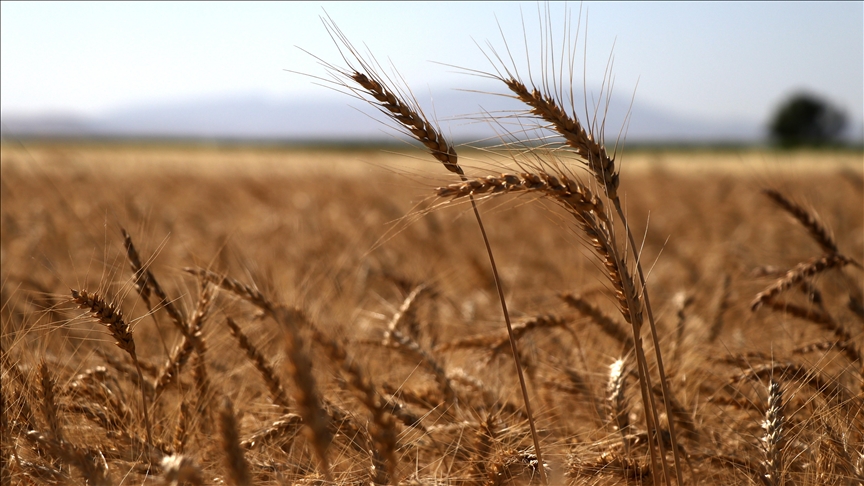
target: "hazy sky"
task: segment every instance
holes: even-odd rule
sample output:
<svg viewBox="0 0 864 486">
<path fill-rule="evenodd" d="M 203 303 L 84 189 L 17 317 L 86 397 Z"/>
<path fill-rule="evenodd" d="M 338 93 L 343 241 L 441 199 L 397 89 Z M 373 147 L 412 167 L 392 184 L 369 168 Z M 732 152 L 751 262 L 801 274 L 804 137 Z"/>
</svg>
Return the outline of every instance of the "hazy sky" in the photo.
<svg viewBox="0 0 864 486">
<path fill-rule="evenodd" d="M 383 64 L 389 59 L 417 93 L 468 86 L 478 81 L 434 61 L 489 71 L 491 65 L 474 42 L 504 48 L 499 26 L 512 49 L 524 60 L 523 15 L 532 59 L 539 59 L 538 12 L 546 3 L 360 3 L 42 3 L 2 2 L 2 70 L 2 113 L 64 112 L 97 114 L 132 104 L 255 92 L 278 98 L 334 96 L 329 91 L 288 70 L 322 75 L 325 71 L 295 45 L 331 61 L 339 61 L 338 54 L 319 18 L 326 10 L 354 44 L 367 46 Z M 608 57 L 614 52 L 615 91 L 629 98 L 635 88 L 637 100 L 677 113 L 708 118 L 764 120 L 791 91 L 803 89 L 823 95 L 860 121 L 864 97 L 864 2 L 818 3 L 753 2 L 673 3 L 591 3 L 551 4 L 553 37 L 561 39 L 566 6 L 575 25 L 582 11 L 576 78 L 581 81 L 584 61 L 589 86 L 600 85 Z"/>
</svg>

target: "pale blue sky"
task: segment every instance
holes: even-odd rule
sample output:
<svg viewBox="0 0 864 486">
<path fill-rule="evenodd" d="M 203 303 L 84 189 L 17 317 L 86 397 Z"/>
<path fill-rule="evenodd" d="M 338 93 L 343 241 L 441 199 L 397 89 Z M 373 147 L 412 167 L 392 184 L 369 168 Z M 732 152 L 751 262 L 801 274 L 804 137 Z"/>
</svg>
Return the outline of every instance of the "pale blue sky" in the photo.
<svg viewBox="0 0 864 486">
<path fill-rule="evenodd" d="M 459 87 L 477 82 L 433 61 L 486 70 L 491 67 L 472 39 L 503 47 L 496 19 L 510 44 L 523 51 L 521 10 L 529 27 L 529 41 L 535 45 L 538 3 L 249 3 L 40 3 L 2 2 L 2 54 L 2 113 L 67 113 L 98 114 L 131 104 L 241 93 L 259 93 L 278 98 L 335 96 L 290 70 L 322 75 L 324 71 L 295 45 L 335 62 L 339 57 L 319 18 L 324 8 L 356 46 L 365 43 L 380 61 L 391 60 L 416 92 Z M 628 97 L 636 89 L 636 99 L 677 113 L 707 118 L 765 120 L 776 105 L 793 90 L 804 89 L 822 94 L 860 121 L 864 98 L 864 2 L 828 3 L 573 3 L 568 5 L 575 23 L 582 8 L 577 79 L 581 79 L 587 15 L 587 84 L 598 86 L 614 43 L 615 91 Z M 563 4 L 551 4 L 553 27 L 559 34 L 563 23 Z"/>
</svg>

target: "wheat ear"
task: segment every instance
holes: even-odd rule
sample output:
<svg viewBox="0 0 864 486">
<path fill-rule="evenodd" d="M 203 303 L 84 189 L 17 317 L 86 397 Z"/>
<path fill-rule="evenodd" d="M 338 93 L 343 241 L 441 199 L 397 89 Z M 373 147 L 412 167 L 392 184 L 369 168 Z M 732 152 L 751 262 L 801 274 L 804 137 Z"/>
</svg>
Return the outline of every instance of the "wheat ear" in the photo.
<svg viewBox="0 0 864 486">
<path fill-rule="evenodd" d="M 762 193 L 795 218 L 808 232 L 812 238 L 822 249 L 827 254 L 834 254 L 838 253 L 838 249 L 836 241 L 828 230 L 815 215 L 808 211 L 800 205 L 795 203 L 778 191 L 773 189 L 764 189 Z"/>
<path fill-rule="evenodd" d="M 478 474 L 478 478 L 490 478 L 490 472 L 487 468 L 487 463 L 490 463 L 493 455 L 493 447 L 496 439 L 495 422 L 495 415 L 491 414 L 487 414 L 485 419 L 480 423 L 475 435 L 474 446 L 474 457 L 473 464 Z"/>
<path fill-rule="evenodd" d="M 330 464 L 327 453 L 332 437 L 328 427 L 328 418 L 321 406 L 321 400 L 312 371 L 312 364 L 303 347 L 303 341 L 293 315 L 289 317 L 285 310 L 281 309 L 273 314 L 274 319 L 285 329 L 289 371 L 295 383 L 295 397 L 315 451 L 324 472 L 325 477 L 330 480 Z"/>
<path fill-rule="evenodd" d="M 641 331 L 643 324 L 642 299 L 645 295 L 637 292 L 635 281 L 631 275 L 625 260 L 619 255 L 614 230 L 590 212 L 580 214 L 577 220 L 604 266 L 608 277 L 614 288 L 620 311 L 626 322 L 630 324 L 639 377 L 641 396 L 645 410 L 646 428 L 649 432 L 659 432 L 659 416 L 653 394 L 651 378 L 642 343 Z M 661 465 L 668 481 L 669 479 L 664 447 L 658 433 L 654 435 Z M 653 470 L 656 470 L 657 458 L 658 454 L 651 445 L 649 450 Z"/>
<path fill-rule="evenodd" d="M 162 481 L 164 486 L 177 486 L 182 485 L 203 486 L 204 482 L 201 469 L 191 457 L 180 455 L 165 456 L 161 461 L 162 471 Z"/>
<path fill-rule="evenodd" d="M 613 319 L 599 308 L 583 297 L 583 296 L 571 293 L 562 293 L 559 296 L 567 305 L 589 318 L 600 327 L 603 332 L 624 346 L 624 353 L 629 353 L 634 348 L 633 339 Z"/>
<path fill-rule="evenodd" d="M 768 407 L 765 420 L 762 425 L 765 430 L 765 434 L 763 438 L 766 456 L 764 477 L 771 486 L 776 486 L 783 483 L 782 472 L 782 456 L 784 441 L 784 407 L 782 393 L 779 383 L 771 379 L 768 388 Z"/>
<path fill-rule="evenodd" d="M 257 348 L 253 345 L 235 322 L 229 317 L 226 322 L 230 329 L 231 334 L 236 338 L 240 347 L 252 362 L 263 378 L 270 392 L 271 398 L 275 404 L 282 408 L 283 412 L 287 412 L 290 407 L 290 403 L 280 380 L 271 366 Z"/>
<path fill-rule="evenodd" d="M 58 410 L 56 387 L 56 382 L 50 371 L 47 363 L 42 359 L 39 367 L 41 399 L 40 402 L 43 417 L 48 426 L 48 429 L 51 434 L 53 439 L 59 442 L 63 442 L 63 431 L 59 417 Z"/>
<path fill-rule="evenodd" d="M 154 384 L 154 393 L 158 396 L 166 388 L 176 381 L 179 377 L 180 372 L 187 362 L 194 350 L 194 345 L 192 341 L 184 337 L 183 341 L 173 349 L 159 374 L 156 378 Z"/>
<path fill-rule="evenodd" d="M 124 239 L 124 246 L 131 269 L 134 275 L 134 281 L 135 289 L 145 302 L 148 309 L 150 309 L 150 304 L 151 288 L 149 284 L 149 278 L 147 272 L 143 265 L 139 254 L 128 232 L 123 228 L 120 229 Z"/>
<path fill-rule="evenodd" d="M 240 442 L 241 446 L 246 449 L 252 449 L 273 442 L 279 438 L 292 435 L 303 426 L 303 420 L 301 416 L 296 414 L 290 413 L 283 416 L 264 429 L 257 432 Z"/>
<path fill-rule="evenodd" d="M 405 298 L 397 311 L 392 317 L 387 326 L 388 330 L 399 330 L 405 320 L 409 320 L 413 314 L 412 310 L 416 300 L 418 299 L 420 295 L 428 290 L 428 288 L 425 284 L 421 284 L 414 287 Z M 408 332 L 415 338 L 416 332 Z M 409 323 L 410 331 L 414 328 Z"/>
<path fill-rule="evenodd" d="M 419 110 L 410 106 L 384 87 L 381 82 L 362 73 L 356 71 L 350 74 L 351 79 L 359 85 L 377 101 L 380 108 L 409 131 L 413 137 L 425 145 L 433 157 L 444 165 L 447 170 L 460 175 L 465 174 L 458 164 L 456 151 L 437 131 L 425 118 Z"/>
<path fill-rule="evenodd" d="M 616 170 L 614 159 L 609 156 L 604 146 L 595 139 L 582 125 L 577 118 L 569 115 L 565 110 L 561 108 L 553 97 L 544 95 L 537 89 L 529 90 L 525 84 L 515 78 L 504 78 L 503 81 L 519 100 L 531 107 L 531 113 L 551 124 L 555 131 L 562 135 L 568 145 L 586 161 L 589 169 L 594 175 L 600 187 L 604 188 L 609 198 L 613 200 L 617 198 L 617 192 L 619 184 L 619 176 Z"/>
<path fill-rule="evenodd" d="M 751 310 L 756 311 L 765 303 L 773 299 L 781 293 L 808 278 L 831 268 L 841 268 L 849 264 L 854 264 L 853 260 L 839 254 L 829 254 L 809 261 L 800 263 L 771 285 L 757 295 L 751 303 Z"/>
<path fill-rule="evenodd" d="M 459 175 L 462 180 L 466 180 L 465 173 L 458 164 L 456 152 L 450 144 L 424 119 L 419 111 L 414 111 L 390 92 L 387 92 L 383 85 L 361 73 L 354 72 L 350 77 L 368 91 L 375 99 L 379 101 L 395 120 L 403 124 L 413 136 L 427 147 L 432 155 L 448 170 Z M 542 464 L 543 458 L 530 401 L 518 349 L 504 295 L 504 290 L 489 240 L 474 197 L 469 195 L 472 209 L 482 236 L 498 295 L 506 326 L 523 400 L 538 460 Z M 540 467 L 540 477 L 543 484 L 548 484 L 545 468 Z"/>
<path fill-rule="evenodd" d="M 126 230 L 121 228 L 121 231 L 124 237 L 124 244 L 129 262 L 135 276 L 135 283 L 136 289 L 145 301 L 149 307 L 149 298 L 151 290 L 160 300 L 160 304 L 162 305 L 177 328 L 186 335 L 187 331 L 185 319 L 180 311 L 169 298 L 150 270 L 143 266 L 139 255 L 132 241 L 131 237 Z"/>
<path fill-rule="evenodd" d="M 554 97 L 544 94 L 535 88 L 530 90 L 519 80 L 513 78 L 501 79 L 518 99 L 531 107 L 531 113 L 551 124 L 555 131 L 562 135 L 570 147 L 585 160 L 588 168 L 613 204 L 627 234 L 629 246 L 634 257 L 637 274 L 641 288 L 641 295 L 648 317 L 649 327 L 653 343 L 665 408 L 670 409 L 672 398 L 668 384 L 661 354 L 658 335 L 645 279 L 636 245 L 625 216 L 618 193 L 619 183 L 619 175 L 616 169 L 614 158 L 610 157 L 602 143 L 595 138 L 593 134 L 585 129 L 575 116 L 571 116 L 561 108 Z M 681 485 L 683 481 L 681 462 L 678 451 L 674 422 L 669 423 L 677 481 Z M 662 444 L 658 441 L 657 445 L 661 452 L 661 463 L 666 473 L 666 462 Z M 656 418 L 656 408 L 651 395 L 651 408 Z M 645 380 L 650 381 L 646 368 Z"/>
<path fill-rule="evenodd" d="M 722 330 L 725 320 L 724 320 L 726 312 L 730 306 L 731 286 L 731 277 L 725 273 L 720 294 L 709 331 L 708 336 L 708 343 L 714 343 Z"/>
<path fill-rule="evenodd" d="M 189 437 L 188 433 L 189 417 L 190 413 L 188 404 L 185 398 L 180 402 L 180 412 L 175 429 L 172 445 L 175 454 L 183 454 Z"/>
<path fill-rule="evenodd" d="M 179 379 L 179 375 L 183 368 L 194 351 L 200 355 L 207 349 L 201 331 L 213 298 L 214 290 L 206 282 L 200 293 L 196 309 L 190 318 L 188 325 L 183 326 L 183 338 L 180 344 L 173 350 L 162 369 L 156 377 L 154 388 L 156 395 L 160 393 L 168 386 Z M 200 363 L 200 359 L 195 362 Z"/>
<path fill-rule="evenodd" d="M 610 366 L 609 379 L 607 386 L 607 401 L 609 405 L 609 416 L 611 421 L 621 435 L 623 445 L 625 450 L 629 455 L 629 442 L 627 438 L 630 426 L 629 417 L 629 410 L 625 396 L 626 386 L 626 379 L 628 375 L 625 369 L 626 363 L 624 359 L 618 359 Z"/>
<path fill-rule="evenodd" d="M 211 384 L 208 371 L 206 358 L 207 344 L 202 332 L 203 325 L 209 313 L 210 306 L 215 296 L 216 288 L 203 282 L 201 288 L 196 309 L 190 317 L 188 327 L 195 353 L 194 358 L 194 383 L 198 394 L 196 406 L 196 412 L 204 418 L 199 423 L 205 432 L 209 432 L 212 414 L 211 405 Z"/>
<path fill-rule="evenodd" d="M 593 194 L 590 189 L 579 181 L 562 174 L 554 175 L 541 171 L 534 173 L 525 172 L 517 174 L 503 174 L 499 176 L 488 176 L 476 179 L 472 179 L 442 187 L 436 189 L 437 195 L 442 198 L 451 198 L 456 199 L 468 196 L 479 195 L 489 195 L 524 192 L 536 192 L 552 198 L 563 205 L 570 211 L 580 214 L 586 211 L 592 211 L 600 221 L 606 222 L 606 214 L 602 201 Z"/>
<path fill-rule="evenodd" d="M 673 361 L 680 366 L 681 356 L 681 350 L 683 346 L 683 342 L 687 317 L 686 311 L 688 306 L 692 304 L 693 300 L 693 296 L 682 291 L 675 294 L 673 300 L 676 310 L 676 319 L 675 336 L 673 357 Z"/>
<path fill-rule="evenodd" d="M 445 402 L 455 405 L 457 401 L 457 396 L 447 375 L 444 369 L 438 361 L 428 352 L 424 349 L 413 339 L 397 330 L 386 331 L 381 345 L 397 350 L 408 357 L 416 360 L 423 364 L 434 376 L 444 397 Z"/>
<path fill-rule="evenodd" d="M 98 293 L 89 293 L 85 290 L 78 291 L 72 288 L 71 293 L 73 301 L 82 309 L 87 309 L 93 318 L 106 326 L 116 340 L 115 344 L 128 354 L 135 365 L 139 381 L 141 384 L 140 388 L 142 407 L 146 430 L 148 445 L 153 446 L 152 430 L 145 390 L 143 384 L 144 380 L 136 352 L 132 331 L 123 318 L 122 311 L 112 304 L 108 304 Z"/>
<path fill-rule="evenodd" d="M 221 446 L 224 452 L 225 466 L 229 473 L 230 483 L 236 486 L 248 486 L 252 484 L 250 471 L 244 455 L 244 451 L 240 444 L 238 429 L 231 401 L 226 397 L 223 402 L 219 412 L 219 419 L 221 435 Z"/>
<path fill-rule="evenodd" d="M 662 390 L 664 406 L 668 414 L 672 413 L 675 400 L 670 388 L 662 357 L 661 348 L 646 281 L 637 247 L 622 207 L 620 199 L 617 194 L 612 198 L 616 211 L 624 226 L 631 252 L 635 261 L 635 267 L 641 289 L 640 294 L 644 303 L 653 345 L 660 385 Z M 676 477 L 678 484 L 683 484 L 683 468 L 678 437 L 674 420 L 669 420 L 669 434 L 673 456 Z M 665 454 L 663 450 L 663 441 L 657 436 L 657 444 L 661 454 L 661 462 L 665 473 L 666 461 Z M 656 407 L 652 400 L 651 406 L 654 410 L 655 424 L 657 415 Z M 647 363 L 646 365 L 646 380 L 650 388 L 650 377 L 647 373 Z M 627 265 L 622 259 L 622 264 Z"/>
</svg>

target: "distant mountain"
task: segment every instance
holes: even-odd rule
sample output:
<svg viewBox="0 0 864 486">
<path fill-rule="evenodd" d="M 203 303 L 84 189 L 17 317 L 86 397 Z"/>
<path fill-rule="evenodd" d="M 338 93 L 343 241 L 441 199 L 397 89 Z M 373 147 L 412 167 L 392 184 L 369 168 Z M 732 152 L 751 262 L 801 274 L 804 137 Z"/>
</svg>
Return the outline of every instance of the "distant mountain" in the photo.
<svg viewBox="0 0 864 486">
<path fill-rule="evenodd" d="M 278 99 L 252 94 L 199 99 L 176 103 L 156 103 L 122 108 L 101 116 L 89 118 L 71 115 L 18 116 L 13 113 L 2 113 L 2 134 L 7 136 L 112 137 L 146 138 L 151 137 L 299 141 L 372 140 L 390 141 L 398 131 L 371 106 L 346 97 Z M 765 135 L 762 125 L 752 120 L 709 120 L 668 112 L 636 100 L 632 106 L 626 132 L 627 142 L 669 142 L 692 143 L 731 142 L 750 143 L 764 141 Z M 432 102 L 420 92 L 415 93 L 429 118 L 439 120 L 443 132 L 458 141 L 496 138 L 496 133 L 520 131 L 526 129 L 510 116 L 493 123 L 486 114 L 509 115 L 525 107 L 511 98 L 468 91 L 441 90 Z M 624 125 L 631 100 L 613 96 L 606 112 L 605 133 L 608 143 L 614 141 Z M 584 119 L 585 108 L 577 106 L 577 114 Z"/>
</svg>

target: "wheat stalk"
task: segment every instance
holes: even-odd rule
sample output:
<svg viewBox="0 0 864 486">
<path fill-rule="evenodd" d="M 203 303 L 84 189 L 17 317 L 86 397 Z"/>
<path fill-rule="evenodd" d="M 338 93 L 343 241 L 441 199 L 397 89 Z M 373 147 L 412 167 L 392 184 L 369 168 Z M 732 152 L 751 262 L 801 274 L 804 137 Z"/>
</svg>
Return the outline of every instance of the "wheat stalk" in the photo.
<svg viewBox="0 0 864 486">
<path fill-rule="evenodd" d="M 41 390 L 41 399 L 40 403 L 44 420 L 48 424 L 48 429 L 54 439 L 59 442 L 63 442 L 63 431 L 58 414 L 58 407 L 56 393 L 56 382 L 50 371 L 47 363 L 42 359 L 39 368 Z"/>
<path fill-rule="evenodd" d="M 585 129 L 575 116 L 571 116 L 560 105 L 556 98 L 536 88 L 530 89 L 515 76 L 494 76 L 505 84 L 515 97 L 531 107 L 530 113 L 550 124 L 551 128 L 562 136 L 569 147 L 584 160 L 589 170 L 614 206 L 626 230 L 629 245 L 636 261 L 635 265 L 641 288 L 641 295 L 639 299 L 627 298 L 639 303 L 640 308 L 629 308 L 633 315 L 629 321 L 634 327 L 634 336 L 639 333 L 635 326 L 641 325 L 641 316 L 637 316 L 643 304 L 647 312 L 649 325 L 654 346 L 656 360 L 666 409 L 670 408 L 671 393 L 669 389 L 661 355 L 656 326 L 636 245 L 625 216 L 618 193 L 619 179 L 614 160 L 591 132 Z M 647 363 L 639 356 L 641 343 L 634 337 L 637 347 L 637 361 L 646 407 L 651 413 L 646 415 L 647 421 L 650 414 L 657 423 L 657 412 L 653 399 L 644 388 L 650 388 L 650 377 L 647 373 Z M 674 425 L 670 422 L 670 431 L 672 438 L 675 467 L 678 483 L 683 483 L 681 463 L 677 449 L 677 442 Z M 658 441 L 661 462 L 668 481 L 668 474 L 663 445 Z M 621 273 L 625 272 L 626 262 L 616 258 L 614 265 L 619 267 L 616 271 Z M 656 457 L 651 447 L 652 464 L 656 464 Z"/>
<path fill-rule="evenodd" d="M 716 340 L 723 328 L 725 315 L 730 306 L 731 284 L 731 278 L 728 274 L 724 274 L 724 276 L 720 295 L 708 333 L 708 342 L 712 343 Z"/>
<path fill-rule="evenodd" d="M 425 145 L 432 156 L 442 163 L 448 171 L 458 174 L 463 182 L 467 180 L 462 167 L 458 165 L 458 157 L 454 148 L 426 118 L 415 101 L 412 103 L 389 88 L 382 78 L 378 76 L 370 63 L 366 63 L 331 19 L 325 26 L 339 46 L 340 42 L 351 54 L 364 72 L 349 66 L 347 70 L 325 63 L 335 77 L 347 78 L 360 86 L 362 90 L 373 98 L 379 109 L 401 125 L 417 140 Z M 503 286 L 485 228 L 473 196 L 469 196 L 474 214 L 485 246 L 509 338 L 523 400 L 528 417 L 535 449 L 539 462 L 543 464 L 542 453 L 523 372 L 507 306 Z M 548 484 L 545 469 L 540 467 L 540 476 L 543 484 Z M 353 90 L 359 96 L 362 92 Z"/>
<path fill-rule="evenodd" d="M 135 276 L 135 283 L 136 289 L 142 297 L 149 308 L 150 306 L 149 299 L 151 290 L 160 299 L 160 303 L 168 314 L 172 321 L 179 330 L 185 334 L 187 329 L 185 319 L 180 311 L 169 298 L 149 268 L 143 266 L 139 255 L 132 241 L 131 237 L 124 228 L 120 228 L 124 238 L 124 244 L 129 262 Z"/>
<path fill-rule="evenodd" d="M 219 413 L 219 420 L 221 436 L 221 446 L 224 453 L 225 466 L 228 471 L 230 483 L 236 486 L 248 486 L 252 484 L 251 475 L 248 464 L 244 456 L 244 451 L 240 444 L 238 428 L 233 410 L 233 404 L 226 396 L 223 400 Z"/>
<path fill-rule="evenodd" d="M 302 416 L 291 413 L 282 416 L 267 427 L 253 434 L 239 443 L 244 449 L 251 449 L 269 444 L 280 438 L 291 436 L 295 433 L 302 427 L 303 421 Z"/>
<path fill-rule="evenodd" d="M 836 241 L 828 230 L 816 216 L 791 200 L 778 191 L 773 189 L 764 189 L 762 193 L 791 215 L 802 224 L 815 242 L 819 245 L 826 254 L 834 254 L 838 253 L 838 249 Z"/>
<path fill-rule="evenodd" d="M 137 355 L 131 328 L 123 319 L 122 311 L 112 304 L 108 304 L 98 293 L 89 293 L 85 290 L 79 291 L 72 288 L 71 293 L 73 302 L 77 304 L 79 308 L 88 310 L 92 317 L 106 326 L 116 340 L 115 344 L 129 355 L 135 365 L 138 379 L 142 384 L 140 388 L 143 414 L 145 423 L 148 445 L 153 445 L 151 424 L 141 368 Z"/>
<path fill-rule="evenodd" d="M 300 413 L 317 457 L 326 477 L 330 478 L 330 463 L 327 451 L 332 440 L 332 436 L 329 430 L 328 419 L 321 405 L 321 400 L 312 371 L 312 364 L 304 348 L 303 339 L 299 333 L 299 327 L 308 323 L 302 311 L 275 304 L 254 288 L 228 277 L 203 269 L 184 268 L 186 272 L 194 275 L 242 298 L 256 306 L 281 326 L 285 333 L 289 372 L 295 384 L 294 397 L 300 407 Z"/>
<path fill-rule="evenodd" d="M 275 404 L 282 408 L 285 413 L 290 409 L 290 403 L 280 380 L 274 370 L 261 353 L 250 341 L 237 324 L 230 317 L 225 320 L 231 333 L 237 340 L 240 347 L 252 362 L 266 383 L 272 399 Z"/>
<path fill-rule="evenodd" d="M 752 311 L 756 311 L 765 303 L 775 298 L 781 293 L 798 284 L 804 280 L 829 269 L 842 267 L 854 263 L 851 259 L 839 254 L 830 254 L 824 256 L 800 263 L 771 285 L 756 295 L 750 306 Z"/>
<path fill-rule="evenodd" d="M 362 404 L 372 414 L 372 426 L 370 430 L 370 437 L 374 444 L 376 453 L 381 455 L 386 469 L 386 477 L 382 477 L 385 471 L 375 471 L 376 484 L 398 484 L 396 451 L 398 447 L 395 425 L 390 415 L 387 411 L 387 401 L 383 399 L 357 363 L 347 353 L 343 344 L 328 338 L 310 324 L 313 330 L 313 339 L 323 347 L 330 359 L 337 363 L 348 377 L 348 385 L 356 391 Z"/>
<path fill-rule="evenodd" d="M 632 351 L 634 346 L 632 337 L 627 334 L 613 319 L 596 306 L 580 295 L 569 293 L 562 293 L 559 296 L 566 304 L 584 315 L 591 318 L 594 323 L 598 325 L 603 332 L 614 339 L 622 345 L 626 354 Z"/>
</svg>

